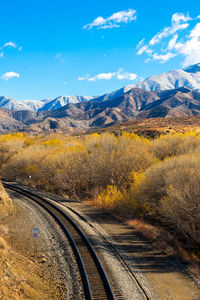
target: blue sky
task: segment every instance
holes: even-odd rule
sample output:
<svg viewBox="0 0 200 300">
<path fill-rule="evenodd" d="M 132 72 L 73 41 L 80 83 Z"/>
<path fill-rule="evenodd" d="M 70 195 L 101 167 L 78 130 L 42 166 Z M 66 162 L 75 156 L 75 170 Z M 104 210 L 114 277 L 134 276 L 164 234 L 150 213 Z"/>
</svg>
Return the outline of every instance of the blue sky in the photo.
<svg viewBox="0 0 200 300">
<path fill-rule="evenodd" d="M 101 1 L 33 0 L 8 0 L 1 1 L 0 70 L 0 94 L 10 96 L 17 100 L 51 98 L 61 95 L 85 95 L 90 96 L 102 94 L 136 82 L 144 78 L 174 69 L 183 68 L 188 65 L 200 62 L 200 1 L 171 0 L 165 1 L 130 1 L 126 0 L 120 1 Z"/>
</svg>

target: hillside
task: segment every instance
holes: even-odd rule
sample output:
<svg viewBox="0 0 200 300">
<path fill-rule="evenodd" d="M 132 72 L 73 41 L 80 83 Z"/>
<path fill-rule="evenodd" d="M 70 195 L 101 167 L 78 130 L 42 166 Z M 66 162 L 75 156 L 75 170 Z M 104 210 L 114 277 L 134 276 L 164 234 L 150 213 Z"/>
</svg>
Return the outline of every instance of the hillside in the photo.
<svg viewBox="0 0 200 300">
<path fill-rule="evenodd" d="M 200 134 L 200 116 L 182 116 L 184 117 L 164 118 L 153 118 L 137 119 L 119 123 L 113 125 L 109 127 L 90 130 L 87 132 L 88 134 L 95 133 L 99 133 L 108 132 L 113 133 L 116 135 L 121 135 L 124 131 L 133 132 L 141 136 L 153 138 L 160 136 L 161 134 L 178 133 L 183 133 L 193 131 Z"/>
<path fill-rule="evenodd" d="M 0 110 L 1 117 L 0 124 L 0 128 L 1 132 L 8 131 L 16 131 L 16 130 L 39 133 L 52 131 L 68 133 L 75 133 L 81 130 L 86 130 L 90 129 L 106 127 L 119 123 L 142 118 L 162 118 L 190 116 L 196 116 L 200 115 L 200 92 L 192 90 L 185 87 L 174 89 L 175 90 L 155 91 L 145 91 L 141 89 L 135 88 L 132 89 L 115 99 L 103 101 L 96 101 L 92 100 L 74 104 L 70 103 L 58 109 L 50 111 L 33 112 L 27 111 L 18 111 Z"/>
</svg>

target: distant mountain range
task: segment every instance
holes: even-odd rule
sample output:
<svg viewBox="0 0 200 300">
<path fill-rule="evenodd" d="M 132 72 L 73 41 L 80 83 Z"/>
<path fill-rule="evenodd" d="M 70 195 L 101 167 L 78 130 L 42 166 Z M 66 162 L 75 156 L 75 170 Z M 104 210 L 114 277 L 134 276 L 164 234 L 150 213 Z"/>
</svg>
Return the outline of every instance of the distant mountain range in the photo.
<svg viewBox="0 0 200 300">
<path fill-rule="evenodd" d="M 38 109 L 38 111 L 45 111 L 54 110 L 64 106 L 70 103 L 77 103 L 85 101 L 88 101 L 92 99 L 92 97 L 80 96 L 60 96 L 50 101 L 46 102 L 43 106 Z"/>
<path fill-rule="evenodd" d="M 54 99 L 43 99 L 39 101 L 31 100 L 17 101 L 13 99 L 6 96 L 0 96 L 0 107 L 3 108 L 15 111 L 23 110 L 36 111 L 48 111 L 57 109 L 71 103 L 79 103 L 90 100 L 95 101 L 100 101 L 111 100 L 116 98 L 122 95 L 127 92 L 133 88 L 139 88 L 145 91 L 149 91 L 166 90 L 176 89 L 184 86 L 197 91 L 200 91 L 200 63 L 189 67 L 183 70 L 174 70 L 158 75 L 150 77 L 144 80 L 132 85 L 128 85 L 118 90 L 105 94 L 101 96 L 92 97 L 82 96 L 60 96 Z"/>
<path fill-rule="evenodd" d="M 87 130 L 91 128 L 105 127 L 110 126 L 116 123 L 142 118 L 170 117 L 189 116 L 195 116 L 200 115 L 200 92 L 184 87 L 178 88 L 178 89 L 159 91 L 145 91 L 138 88 L 134 88 L 114 99 L 102 101 L 95 100 L 85 101 L 78 103 L 70 103 L 56 110 L 33 112 L 25 110 L 15 111 L 0 109 L 0 131 L 19 130 L 31 132 L 47 132 L 52 131 L 70 133 L 81 130 Z"/>
<path fill-rule="evenodd" d="M 37 111 L 54 110 L 66 105 L 70 103 L 78 103 L 84 101 L 88 101 L 92 99 L 92 97 L 82 96 L 60 96 L 54 99 L 31 100 L 29 100 L 17 101 L 7 96 L 0 96 L 0 108 L 3 108 L 8 109 L 14 111 L 26 110 L 31 111 Z"/>
<path fill-rule="evenodd" d="M 19 102 L 7 97 L 0 97 L 0 132 L 21 130 L 31 132 L 47 132 L 52 131 L 70 133 L 80 130 L 86 130 L 94 128 L 110 126 L 116 123 L 127 121 L 140 118 L 172 117 L 187 116 L 195 116 L 200 115 L 200 63 L 183 70 L 177 70 L 150 77 L 145 80 L 134 85 L 130 85 L 116 91 L 97 97 L 71 96 L 67 97 L 59 97 L 53 100 L 45 99 L 38 101 L 27 100 L 22 102 Z"/>
</svg>

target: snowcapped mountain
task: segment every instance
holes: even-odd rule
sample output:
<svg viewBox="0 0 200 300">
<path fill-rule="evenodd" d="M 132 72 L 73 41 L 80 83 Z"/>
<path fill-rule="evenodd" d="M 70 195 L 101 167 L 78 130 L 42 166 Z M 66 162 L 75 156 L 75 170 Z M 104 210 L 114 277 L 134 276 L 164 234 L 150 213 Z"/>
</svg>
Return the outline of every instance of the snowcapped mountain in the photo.
<svg viewBox="0 0 200 300">
<path fill-rule="evenodd" d="M 107 93 L 101 96 L 95 97 L 91 100 L 100 101 L 111 100 L 120 96 L 129 91 L 133 88 L 139 88 L 146 91 L 169 90 L 176 89 L 184 86 L 194 90 L 200 91 L 200 63 L 187 67 L 185 70 L 174 70 L 154 76 L 148 78 L 135 84 L 131 84 L 124 87 L 118 90 L 112 91 L 114 92 Z"/>
<path fill-rule="evenodd" d="M 51 101 L 51 99 L 44 99 L 40 100 L 26 100 L 19 102 L 22 103 L 23 103 L 27 105 L 29 109 L 29 110 L 33 111 L 37 111 L 44 106 L 47 102 Z"/>
<path fill-rule="evenodd" d="M 42 107 L 37 110 L 40 111 L 45 111 L 54 110 L 62 107 L 70 103 L 79 103 L 85 101 L 91 100 L 93 98 L 91 97 L 81 96 L 77 95 L 79 96 L 60 96 L 43 105 Z"/>
<path fill-rule="evenodd" d="M 54 110 L 62 107 L 70 103 L 77 103 L 90 100 L 92 99 L 92 97 L 82 96 L 60 96 L 54 99 L 30 100 L 17 101 L 9 97 L 5 96 L 0 96 L 0 107 L 6 109 L 13 111 L 27 110 L 30 111 L 45 111 Z"/>
<path fill-rule="evenodd" d="M 183 70 L 174 70 L 158 75 L 152 76 L 146 79 L 135 84 L 128 85 L 122 88 L 106 94 L 99 96 L 94 97 L 78 96 L 60 96 L 54 99 L 44 99 L 39 101 L 33 100 L 15 101 L 14 99 L 4 96 L 0 96 L 0 107 L 15 111 L 23 110 L 36 111 L 49 111 L 53 110 L 58 109 L 68 104 L 74 104 L 90 100 L 95 101 L 103 101 L 112 100 L 116 98 L 120 97 L 129 91 L 134 88 L 139 88 L 145 91 L 149 91 L 170 90 L 179 88 L 184 86 L 193 90 L 200 91 L 200 63 L 190 66 Z"/>
<path fill-rule="evenodd" d="M 200 63 L 195 65 L 194 65 L 187 68 L 183 70 L 173 70 L 166 73 L 160 74 L 161 75 L 152 76 L 144 80 L 133 85 L 131 86 L 134 87 L 140 88 L 147 91 L 160 90 L 169 90 L 178 88 L 184 86 L 194 90 L 200 91 Z"/>
<path fill-rule="evenodd" d="M 115 99 L 115 98 L 119 97 L 130 90 L 135 86 L 133 85 L 128 85 L 122 88 L 109 93 L 107 93 L 101 96 L 97 96 L 92 98 L 92 101 L 103 101 Z"/>
<path fill-rule="evenodd" d="M 25 103 L 17 101 L 9 97 L 5 96 L 0 96 L 0 107 L 3 108 L 10 110 L 29 110 L 29 108 Z"/>
</svg>

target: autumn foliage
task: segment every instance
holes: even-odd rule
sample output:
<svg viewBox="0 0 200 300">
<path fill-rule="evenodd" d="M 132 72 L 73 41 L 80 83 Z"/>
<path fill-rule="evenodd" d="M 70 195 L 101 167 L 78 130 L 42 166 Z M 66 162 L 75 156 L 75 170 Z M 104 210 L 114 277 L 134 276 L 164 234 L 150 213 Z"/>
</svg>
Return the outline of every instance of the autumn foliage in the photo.
<svg viewBox="0 0 200 300">
<path fill-rule="evenodd" d="M 36 137 L 19 133 L 0 136 L 0 164 L 1 176 L 8 179 L 31 184 L 39 188 L 67 195 L 80 200 L 87 199 L 98 205 L 107 209 L 114 210 L 129 217 L 135 216 L 145 218 L 156 224 L 162 225 L 184 244 L 187 249 L 198 252 L 200 242 L 200 135 L 194 132 L 167 134 L 151 140 L 132 133 L 125 132 L 118 136 L 108 133 L 94 134 L 78 137 L 54 135 Z"/>
</svg>

